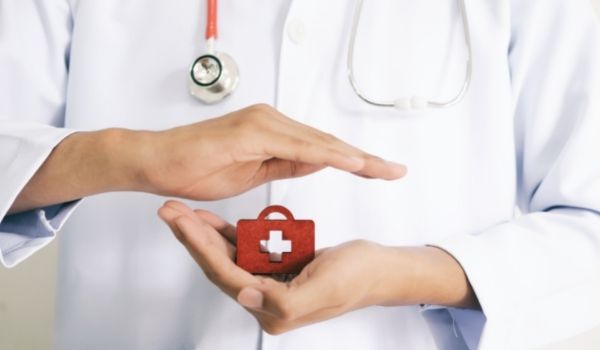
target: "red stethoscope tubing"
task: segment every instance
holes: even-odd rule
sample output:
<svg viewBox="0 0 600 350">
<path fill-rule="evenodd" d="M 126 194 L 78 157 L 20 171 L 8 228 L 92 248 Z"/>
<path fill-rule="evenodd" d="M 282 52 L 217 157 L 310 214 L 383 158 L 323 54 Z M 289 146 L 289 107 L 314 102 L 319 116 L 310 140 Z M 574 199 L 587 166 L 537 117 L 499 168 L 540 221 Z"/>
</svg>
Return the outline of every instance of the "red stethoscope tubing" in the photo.
<svg viewBox="0 0 600 350">
<path fill-rule="evenodd" d="M 217 0 L 207 0 L 207 17 L 205 37 L 206 40 L 213 39 L 217 39 Z"/>
</svg>

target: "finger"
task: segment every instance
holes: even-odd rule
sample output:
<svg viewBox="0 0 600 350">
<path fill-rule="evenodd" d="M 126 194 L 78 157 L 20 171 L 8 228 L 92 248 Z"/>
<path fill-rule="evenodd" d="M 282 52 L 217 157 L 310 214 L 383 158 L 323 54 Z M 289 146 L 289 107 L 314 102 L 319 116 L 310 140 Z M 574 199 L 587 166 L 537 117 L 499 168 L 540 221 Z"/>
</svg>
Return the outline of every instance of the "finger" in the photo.
<svg viewBox="0 0 600 350">
<path fill-rule="evenodd" d="M 180 241 L 182 241 L 183 237 L 181 232 L 175 224 L 175 219 L 183 214 L 173 209 L 168 207 L 162 206 L 158 211 L 159 217 L 165 222 L 176 237 Z"/>
<path fill-rule="evenodd" d="M 378 178 L 386 180 L 393 180 L 401 178 L 405 176 L 407 172 L 407 169 L 404 165 L 392 162 L 387 161 L 378 157 L 370 155 L 364 155 L 363 158 L 365 163 L 363 168 L 355 173 L 356 175 L 361 176 L 367 178 Z"/>
<path fill-rule="evenodd" d="M 375 156 L 370 155 L 361 151 L 357 151 L 353 148 L 345 149 L 325 145 L 314 137 L 291 137 L 278 134 L 269 136 L 270 141 L 263 146 L 263 152 L 271 156 L 285 160 L 323 166 L 329 166 L 341 170 L 357 174 L 364 177 L 377 178 L 388 180 L 392 180 L 400 178 L 406 174 L 406 168 L 404 165 L 387 161 Z"/>
<path fill-rule="evenodd" d="M 194 212 L 196 216 L 200 218 L 206 222 L 214 228 L 221 234 L 228 239 L 228 241 L 235 245 L 236 242 L 236 227 L 232 225 L 228 222 L 217 215 L 211 212 L 205 210 L 199 209 L 195 209 Z"/>
<path fill-rule="evenodd" d="M 249 286 L 241 290 L 237 298 L 240 303 L 245 306 L 243 302 L 248 300 L 248 295 L 252 296 L 259 292 L 262 296 L 261 304 L 256 308 L 257 304 L 251 304 L 249 307 L 265 312 L 285 320 L 292 320 L 299 319 L 323 309 L 339 308 L 339 303 L 328 290 L 329 282 L 310 279 L 301 285 L 283 284 L 284 283 L 252 286 Z"/>
<path fill-rule="evenodd" d="M 274 315 L 253 309 L 247 308 L 258 321 L 265 331 L 273 335 L 280 334 L 308 325 L 309 325 L 335 318 L 350 311 L 357 309 L 357 307 L 351 308 L 346 308 L 342 305 L 338 305 L 318 310 L 295 319 L 282 319 Z"/>
<path fill-rule="evenodd" d="M 407 170 L 404 165 L 393 162 L 387 161 L 381 158 L 370 154 L 356 147 L 351 145 L 332 135 L 302 123 L 296 121 L 281 114 L 279 119 L 288 125 L 289 136 L 299 138 L 304 141 L 317 144 L 323 147 L 331 148 L 345 155 L 361 158 L 364 162 L 364 167 L 360 170 L 353 173 L 368 178 L 379 178 L 389 180 L 393 180 L 405 176 Z M 297 131 L 302 130 L 302 132 Z"/>
<path fill-rule="evenodd" d="M 263 309 L 283 319 L 290 320 L 294 320 L 314 312 L 322 308 L 322 298 L 326 296 L 322 287 L 314 288 L 315 284 L 308 281 L 311 285 L 307 287 L 303 285 L 300 287 L 276 288 L 272 287 L 263 291 Z"/>
<path fill-rule="evenodd" d="M 268 317 L 275 318 L 279 317 L 269 309 L 264 309 L 264 297 L 263 290 L 271 288 L 280 288 L 284 289 L 288 288 L 287 283 L 282 282 L 274 279 L 270 276 L 256 275 L 261 284 L 247 286 L 241 289 L 237 296 L 237 301 L 256 315 L 262 315 Z"/>
<path fill-rule="evenodd" d="M 260 310 L 263 305 L 263 293 L 256 289 L 247 287 L 242 289 L 237 296 L 237 300 L 241 305 L 254 310 Z"/>
<path fill-rule="evenodd" d="M 171 229 L 181 243 L 188 249 L 189 242 L 187 240 L 189 239 L 188 235 L 184 234 L 176 223 L 178 219 L 182 218 L 187 216 L 180 212 L 169 207 L 164 206 L 159 209 L 160 216 L 167 224 Z M 203 234 L 196 237 L 196 241 L 202 239 L 207 240 L 206 244 L 209 244 L 207 235 Z"/>
<path fill-rule="evenodd" d="M 195 215 L 193 210 L 182 202 L 175 200 L 169 200 L 164 203 L 164 206 L 171 208 L 179 212 L 183 215 L 187 215 L 188 216 L 192 219 L 196 219 L 196 215 Z"/>
<path fill-rule="evenodd" d="M 207 239 L 221 249 L 225 248 L 228 256 L 233 260 L 235 256 L 235 247 L 223 236 L 217 232 L 213 229 L 206 232 L 206 239 Z M 181 202 L 173 200 L 170 200 L 166 202 L 164 206 L 173 210 L 177 211 L 181 216 L 185 216 L 196 222 L 200 225 L 206 225 L 207 223 L 197 216 L 193 210 Z M 184 235 L 182 238 L 186 238 Z"/>
<path fill-rule="evenodd" d="M 357 172 L 363 169 L 365 165 L 365 159 L 355 155 L 345 154 L 335 149 L 321 146 L 316 142 L 306 141 L 308 140 L 276 134 L 269 137 L 270 141 L 263 146 L 263 152 L 272 157 L 279 158 L 284 160 L 320 166 L 328 166 L 349 172 Z"/>
<path fill-rule="evenodd" d="M 349 144 L 335 136 L 308 125 L 299 122 L 284 115 L 279 119 L 282 120 L 288 124 L 288 135 L 292 137 L 299 137 L 304 139 L 306 137 L 310 142 L 317 143 L 323 146 L 335 148 L 347 154 L 357 155 L 358 156 L 366 154 L 367 153 L 358 148 Z M 302 133 L 298 132 L 302 129 Z"/>
<path fill-rule="evenodd" d="M 326 166 L 320 165 L 308 164 L 299 162 L 280 159 L 276 158 L 273 158 L 262 163 L 255 176 L 255 186 L 276 180 L 305 176 L 321 170 Z"/>
<path fill-rule="evenodd" d="M 208 241 L 198 238 L 208 234 L 212 230 L 215 234 L 219 234 L 211 226 L 206 223 L 203 225 L 186 216 L 181 216 L 175 220 L 176 225 L 185 237 L 186 246 L 194 258 L 203 269 L 208 278 L 234 299 L 241 289 L 246 286 L 260 283 L 258 279 L 249 273 L 239 267 L 221 250 L 215 249 Z"/>
<path fill-rule="evenodd" d="M 332 304 L 319 308 L 312 312 L 304 313 L 297 313 L 296 316 L 291 314 L 285 315 L 281 312 L 274 312 L 263 309 L 264 302 L 264 295 L 260 286 L 250 286 L 242 289 L 238 295 L 237 300 L 243 306 L 256 318 L 266 331 L 272 334 L 278 334 L 307 325 L 333 318 L 347 312 L 359 308 L 357 307 L 348 307 L 343 304 Z M 272 285 L 280 283 L 271 279 L 272 278 L 258 276 L 261 280 L 262 284 Z"/>
</svg>

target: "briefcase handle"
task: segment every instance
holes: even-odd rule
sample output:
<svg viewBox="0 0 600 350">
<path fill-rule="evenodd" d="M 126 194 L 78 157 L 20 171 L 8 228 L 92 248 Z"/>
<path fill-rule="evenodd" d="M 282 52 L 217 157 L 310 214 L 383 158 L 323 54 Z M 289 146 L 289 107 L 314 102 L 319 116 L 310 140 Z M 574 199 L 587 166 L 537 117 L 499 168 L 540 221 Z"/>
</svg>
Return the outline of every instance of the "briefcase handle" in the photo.
<svg viewBox="0 0 600 350">
<path fill-rule="evenodd" d="M 261 220 L 266 220 L 268 215 L 272 214 L 273 213 L 278 213 L 283 214 L 286 218 L 288 220 L 293 221 L 294 217 L 290 211 L 286 208 L 280 205 L 273 205 L 266 208 L 259 214 L 258 219 Z"/>
</svg>

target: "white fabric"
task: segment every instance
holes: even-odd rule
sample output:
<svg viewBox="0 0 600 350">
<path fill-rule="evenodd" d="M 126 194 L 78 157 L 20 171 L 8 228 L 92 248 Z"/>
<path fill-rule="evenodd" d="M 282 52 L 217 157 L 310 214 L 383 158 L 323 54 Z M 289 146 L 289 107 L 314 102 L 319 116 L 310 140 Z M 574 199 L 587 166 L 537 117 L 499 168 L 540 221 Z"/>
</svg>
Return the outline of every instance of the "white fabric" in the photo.
<svg viewBox="0 0 600 350">
<path fill-rule="evenodd" d="M 13 267 L 52 241 L 72 213 L 78 202 L 71 202 L 11 215 L 5 216 L 0 225 L 0 264 L 6 267 Z"/>
<path fill-rule="evenodd" d="M 0 116 L 0 146 L 23 134 L 25 143 L 51 139 L 33 152 L 1 147 L 0 169 L 14 163 L 16 179 L 1 177 L 0 208 L 6 208 L 59 139 L 48 126 L 43 137 L 37 131 L 46 124 L 84 130 L 118 126 L 156 130 L 210 118 L 256 102 L 269 102 L 291 117 L 335 134 L 360 147 L 409 166 L 409 177 L 397 182 L 368 181 L 330 170 L 302 179 L 280 181 L 226 201 L 190 204 L 212 210 L 232 221 L 255 217 L 266 204 L 277 203 L 288 206 L 297 218 L 315 219 L 319 248 L 361 237 L 390 245 L 436 244 L 453 254 L 466 270 L 486 314 L 455 309 L 420 310 L 416 307 L 373 307 L 275 337 L 260 333 L 252 317 L 212 286 L 154 213 L 164 199 L 144 194 L 122 193 L 95 196 L 84 201 L 61 231 L 56 349 L 299 349 L 420 349 L 474 347 L 480 337 L 479 349 L 531 348 L 584 331 L 600 323 L 598 310 L 600 251 L 600 165 L 598 161 L 600 117 L 600 32 L 587 0 L 467 1 L 474 49 L 473 85 L 464 102 L 452 109 L 407 113 L 365 105 L 351 90 L 345 73 L 345 56 L 353 4 L 345 0 L 256 2 L 237 0 L 220 2 L 220 35 L 217 47 L 237 60 L 242 75 L 237 91 L 222 104 L 203 106 L 187 94 L 186 79 L 188 65 L 203 51 L 204 1 L 21 1 L 0 0 Z M 366 94 L 383 99 L 417 95 L 432 98 L 452 97 L 463 81 L 465 52 L 460 16 L 453 1 L 366 1 L 356 43 L 356 77 Z M 0 224 L 0 249 L 6 262 L 23 259 L 18 250 L 7 251 L 2 243 L 15 234 L 35 238 L 40 216 L 9 230 L 10 216 Z M 303 30 L 302 38 L 289 34 L 288 23 Z M 513 207 L 518 202 L 526 215 L 515 219 Z"/>
<path fill-rule="evenodd" d="M 69 7 L 66 1 L 55 1 L 48 6 L 30 1 L 0 1 L 0 185 L 0 264 L 11 267 L 32 254 L 51 240 L 66 218 L 67 213 L 47 215 L 46 211 L 54 212 L 56 208 L 41 209 L 2 220 L 17 196 L 56 145 L 74 131 L 50 126 L 63 126 L 67 72 L 67 51 L 71 30 Z M 20 221 L 27 224 L 22 230 L 15 226 Z"/>
</svg>

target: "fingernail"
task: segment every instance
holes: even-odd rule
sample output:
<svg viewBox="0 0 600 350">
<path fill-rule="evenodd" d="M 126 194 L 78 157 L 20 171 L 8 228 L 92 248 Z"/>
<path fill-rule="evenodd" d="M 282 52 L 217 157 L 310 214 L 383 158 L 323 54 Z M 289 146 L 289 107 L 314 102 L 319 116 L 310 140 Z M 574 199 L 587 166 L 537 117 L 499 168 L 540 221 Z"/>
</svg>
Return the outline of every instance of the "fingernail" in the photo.
<svg viewBox="0 0 600 350">
<path fill-rule="evenodd" d="M 396 167 L 400 167 L 404 168 L 406 166 L 403 164 L 387 160 L 384 160 L 385 163 L 390 166 Z"/>
<path fill-rule="evenodd" d="M 396 168 L 401 169 L 404 171 L 406 171 L 406 166 L 403 164 L 391 161 L 389 161 L 385 160 L 385 163 L 389 166 Z"/>
<path fill-rule="evenodd" d="M 261 292 L 253 288 L 244 288 L 239 294 L 237 299 L 240 304 L 246 307 L 251 308 L 257 309 L 262 307 L 263 301 L 263 296 Z"/>
</svg>

